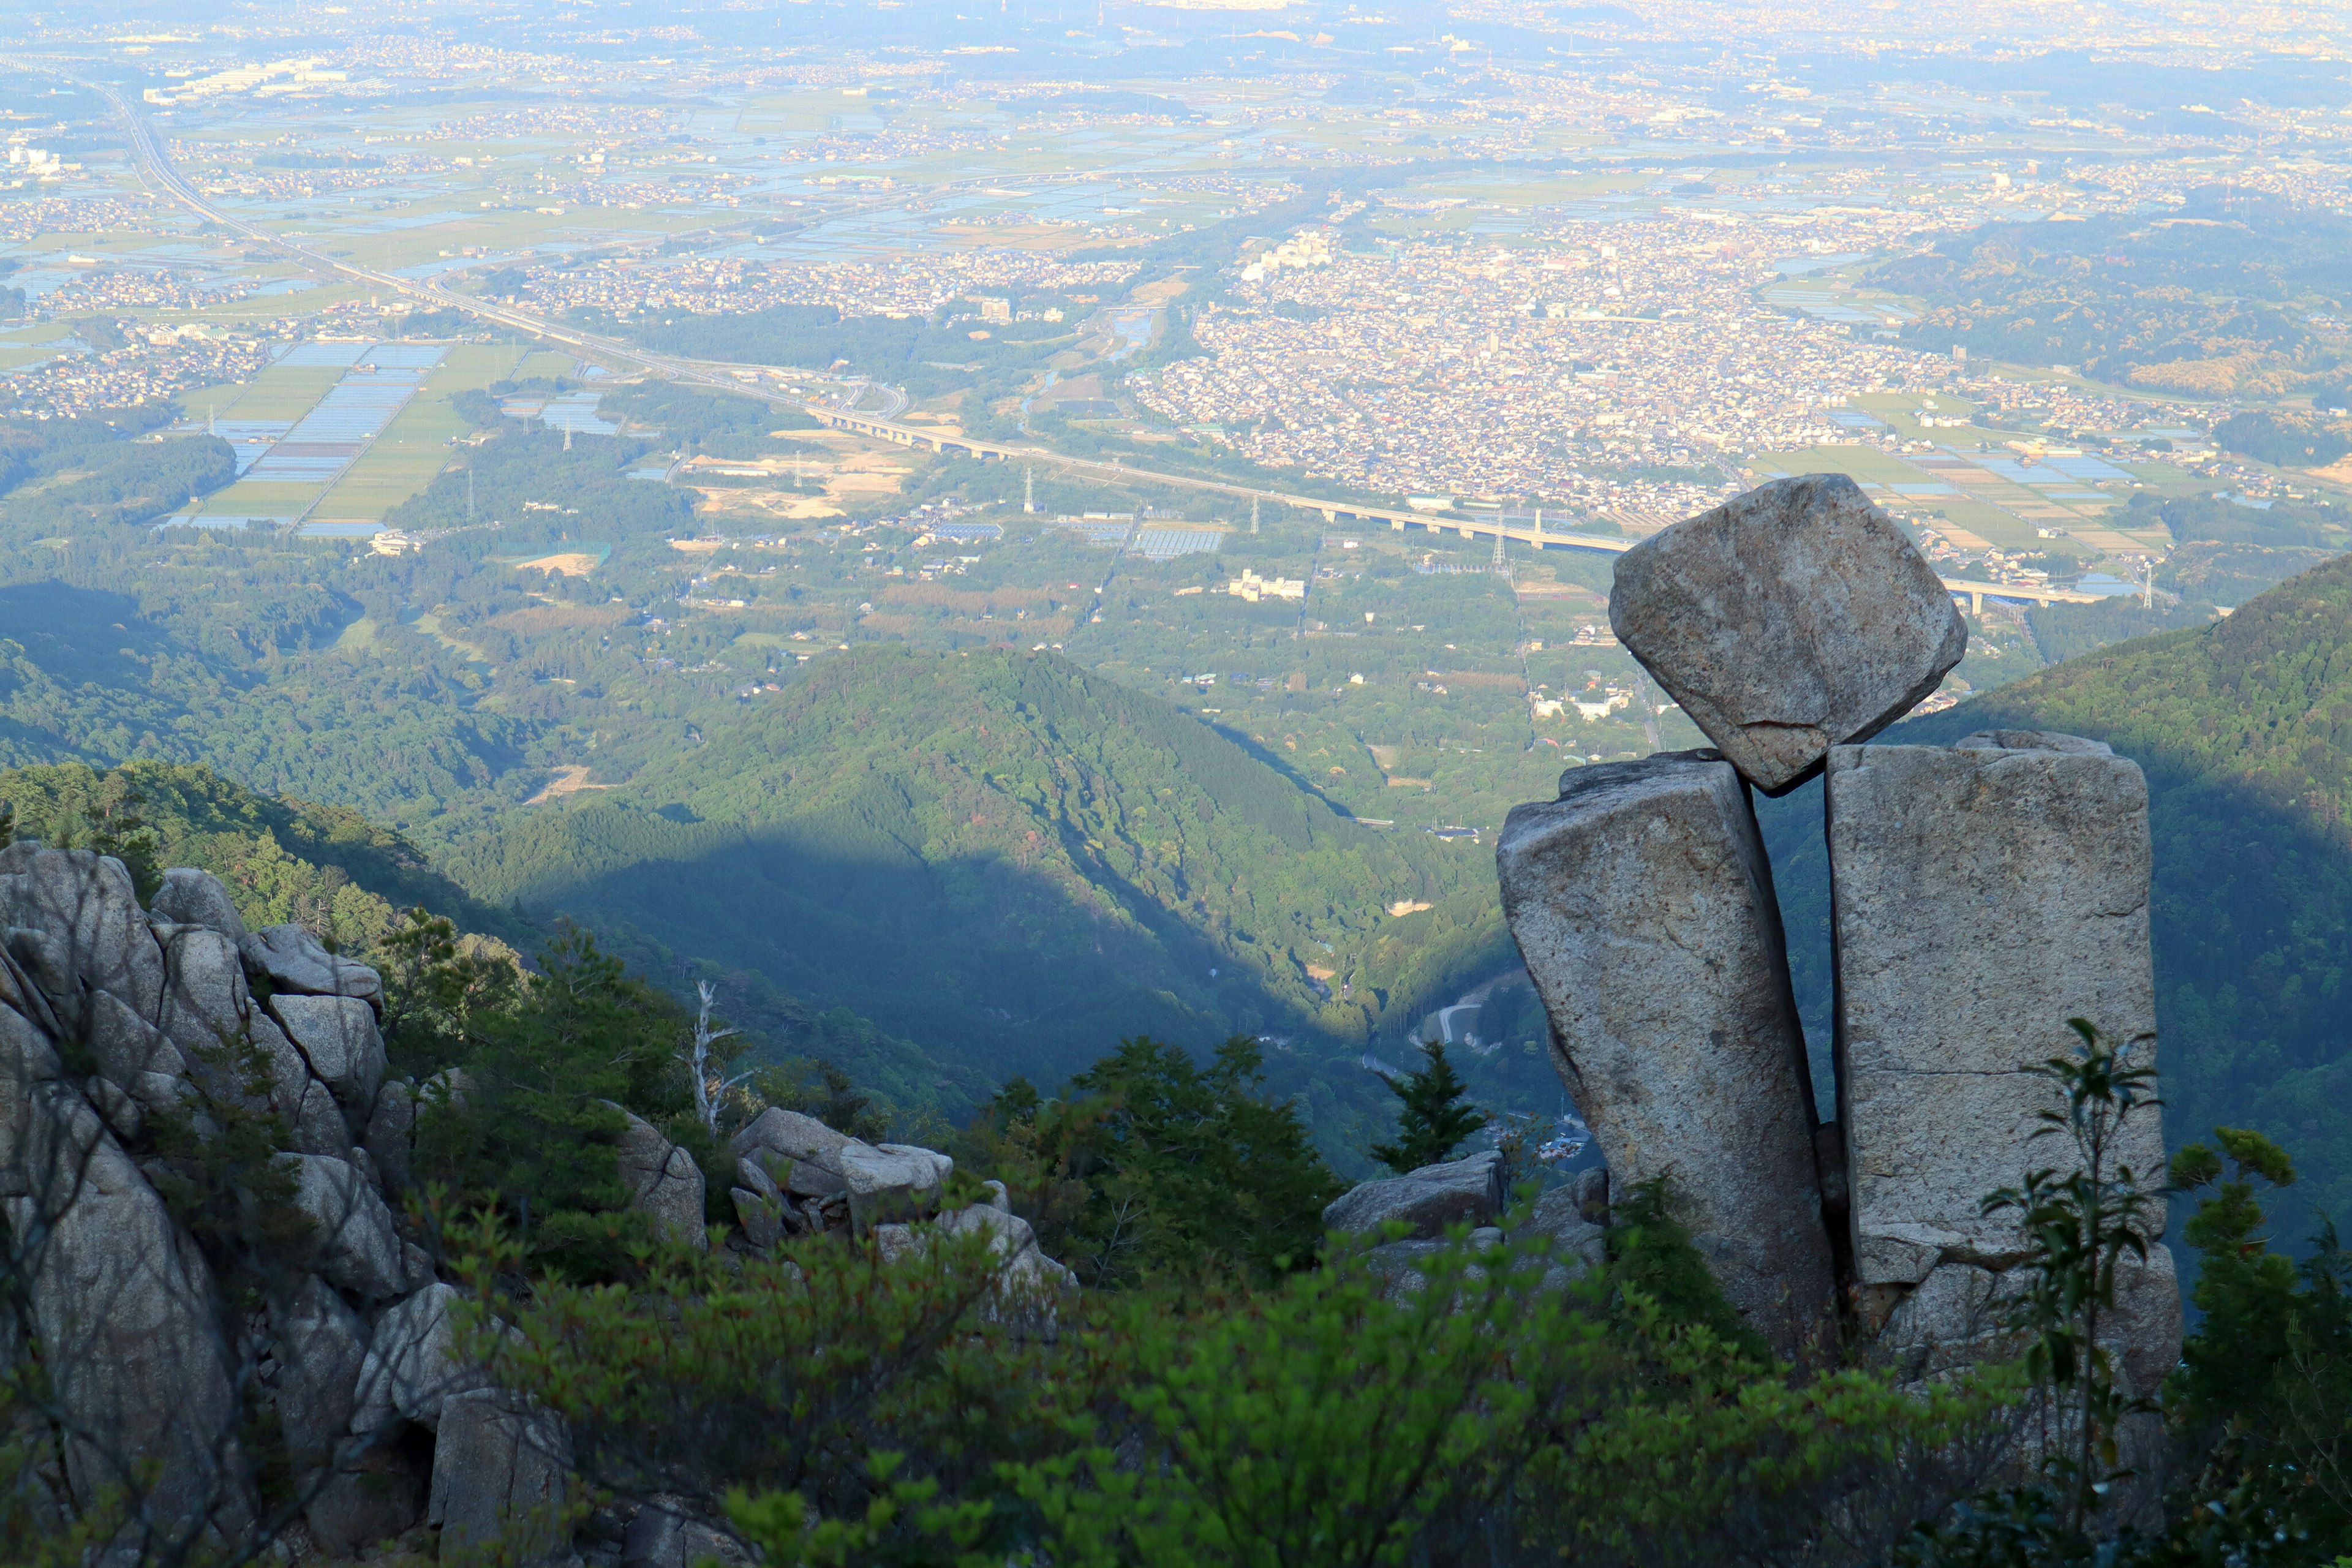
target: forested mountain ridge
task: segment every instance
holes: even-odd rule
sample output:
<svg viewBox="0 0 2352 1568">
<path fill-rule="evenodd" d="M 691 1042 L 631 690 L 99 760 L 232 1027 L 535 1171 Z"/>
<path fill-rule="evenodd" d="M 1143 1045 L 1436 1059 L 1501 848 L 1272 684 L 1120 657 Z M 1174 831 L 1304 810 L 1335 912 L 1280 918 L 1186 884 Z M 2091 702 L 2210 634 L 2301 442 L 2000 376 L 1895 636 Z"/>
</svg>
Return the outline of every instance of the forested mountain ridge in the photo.
<svg viewBox="0 0 2352 1568">
<path fill-rule="evenodd" d="M 2277 1197 L 2280 1237 L 2300 1243 L 2320 1212 L 2352 1220 L 2352 1013 L 2345 984 L 2352 973 L 2352 556 L 2326 563 L 2251 600 L 2223 621 L 2103 648 L 1887 733 L 1885 743 L 1942 744 L 1985 728 L 2043 728 L 2097 738 L 2140 763 L 2149 780 L 2155 875 L 2151 914 L 2168 1132 L 2177 1146 L 2220 1124 L 2258 1127 L 2294 1147 L 2301 1182 Z M 1809 1021 L 1826 1020 L 1826 908 L 1818 784 L 1767 807 L 1767 823 Z"/>
<path fill-rule="evenodd" d="M 873 646 L 814 665 L 782 693 L 707 742 L 649 763 L 604 796 L 504 815 L 452 845 L 446 868 L 479 896 L 635 927 L 816 999 L 838 999 L 961 1059 L 1057 1080 L 1110 1039 L 1148 1030 L 1195 1040 L 1235 1031 L 1311 1035 L 1331 1050 L 1403 1032 L 1453 982 L 1501 957 L 1504 942 L 1484 851 L 1365 827 L 1212 728 L 1047 653 L 939 654 Z"/>
<path fill-rule="evenodd" d="M 433 868 L 407 840 L 349 809 L 259 795 L 205 767 L 142 760 L 105 773 L 78 763 L 0 770 L 0 804 L 11 810 L 16 832 L 50 843 L 88 842 L 95 832 L 110 830 L 119 837 L 143 829 L 153 866 L 193 866 L 221 879 L 250 927 L 297 921 L 349 948 L 374 942 L 398 912 L 419 905 L 467 931 L 527 944 L 530 932 L 506 911 L 482 905 Z"/>
</svg>

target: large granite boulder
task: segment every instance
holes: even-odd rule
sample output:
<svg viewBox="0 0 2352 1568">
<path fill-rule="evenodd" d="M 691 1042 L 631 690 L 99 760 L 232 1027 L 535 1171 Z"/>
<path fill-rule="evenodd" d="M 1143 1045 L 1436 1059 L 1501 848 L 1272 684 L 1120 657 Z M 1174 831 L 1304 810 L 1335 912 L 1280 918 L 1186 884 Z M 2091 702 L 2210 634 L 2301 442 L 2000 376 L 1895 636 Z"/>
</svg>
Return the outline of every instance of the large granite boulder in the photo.
<svg viewBox="0 0 2352 1568">
<path fill-rule="evenodd" d="M 0 847 L 0 928 L 16 928 L 26 934 L 21 943 L 12 931 L 7 947 L 42 990 L 62 1023 L 78 1024 L 84 999 L 91 991 L 108 991 L 143 1018 L 156 1018 L 163 987 L 163 962 L 129 874 L 119 860 L 89 851 L 45 848 L 28 840 Z"/>
<path fill-rule="evenodd" d="M 360 996 L 309 995 L 283 993 L 271 997 L 268 1008 L 305 1058 L 312 1074 L 328 1087 L 338 1103 L 362 1121 L 372 1110 L 386 1072 L 386 1052 L 373 1009 Z"/>
<path fill-rule="evenodd" d="M 1958 1333 L 1964 1313 L 1998 1291 L 1991 1282 L 1940 1275 L 2003 1265 L 2022 1250 L 2014 1215 L 1980 1211 L 1984 1194 L 2018 1183 L 2028 1165 L 2061 1165 L 2072 1152 L 2060 1140 L 2032 1140 L 2039 1113 L 2057 1107 L 2057 1088 L 2035 1066 L 2076 1047 L 2069 1018 L 2084 1017 L 2130 1050 L 2134 1065 L 2154 1065 L 2155 1002 L 2148 927 L 2150 858 L 2146 784 L 2139 766 L 2095 742 L 2025 731 L 1971 735 L 1954 747 L 1836 747 L 1829 757 L 1827 788 L 1843 1136 L 1846 1140 L 1853 1261 L 1864 1318 L 1923 1339 Z M 2158 1111 L 2147 1106 L 2126 1121 L 2116 1158 L 2151 1185 L 2162 1182 L 2165 1160 Z M 2176 1295 L 2168 1311 L 2141 1312 L 2144 1366 L 2168 1366 L 2179 1352 L 2180 1321 Z"/>
<path fill-rule="evenodd" d="M 349 1161 L 321 1154 L 287 1153 L 277 1158 L 294 1173 L 297 1184 L 294 1203 L 311 1222 L 315 1237 L 317 1271 L 336 1285 L 367 1298 L 384 1300 L 402 1294 L 405 1284 L 405 1262 L 402 1244 L 389 1209 L 374 1185 Z"/>
<path fill-rule="evenodd" d="M 267 978 L 273 992 L 327 996 L 341 995 L 362 998 L 380 1013 L 383 1002 L 381 977 L 373 968 L 328 952 L 314 935 L 299 924 L 272 925 L 248 934 L 238 945 L 245 965 L 256 974 Z"/>
<path fill-rule="evenodd" d="M 1487 1152 L 1455 1161 L 1423 1166 L 1403 1175 L 1362 1183 L 1327 1206 L 1322 1218 L 1327 1231 L 1353 1235 L 1373 1235 L 1393 1221 L 1408 1226 L 1404 1239 L 1434 1240 L 1454 1226 L 1487 1226 L 1496 1224 L 1508 1200 L 1503 1161 L 1498 1152 Z"/>
<path fill-rule="evenodd" d="M 67 1478 L 76 1504 L 89 1508 L 111 1489 L 147 1481 L 146 1506 L 164 1539 L 190 1542 L 207 1527 L 233 1528 L 250 1519 L 253 1507 L 235 1436 L 238 1414 L 213 1280 L 202 1256 L 177 1230 L 158 1194 L 83 1098 L 65 1079 L 53 1044 L 13 1009 L 0 1008 L 0 1203 L 21 1270 L 16 1279 L 62 1419 Z"/>
<path fill-rule="evenodd" d="M 708 1235 L 704 1226 L 706 1190 L 705 1177 L 688 1150 L 672 1142 L 648 1122 L 625 1110 L 625 1121 L 617 1153 L 620 1176 L 633 1207 L 646 1214 L 665 1238 L 707 1249 Z"/>
<path fill-rule="evenodd" d="M 1813 1100 L 1769 865 L 1743 784 L 1732 767 L 1706 752 L 1570 769 L 1557 801 L 1511 811 L 1496 849 L 1505 914 L 1550 1019 L 1556 1063 L 1620 1190 L 1662 1176 L 1732 1304 L 1777 1347 L 1792 1352 L 1832 1321 L 1837 1296 L 1815 1165 Z"/>
<path fill-rule="evenodd" d="M 858 1142 L 804 1114 L 772 1106 L 730 1141 L 730 1153 L 757 1162 L 787 1192 L 798 1197 L 824 1197 L 846 1192 L 847 1184 L 838 1157 L 842 1150 Z"/>
<path fill-rule="evenodd" d="M 557 1556 L 570 1538 L 572 1522 L 567 1513 L 571 1457 L 568 1436 L 560 1418 L 499 1389 L 478 1389 L 450 1396 L 444 1405 L 436 1435 L 426 1522 L 439 1531 L 437 1557 L 444 1563 L 488 1561 L 528 1564 Z"/>
<path fill-rule="evenodd" d="M 363 1436 L 385 1433 L 397 1419 L 430 1428 L 437 1428 L 446 1401 L 453 1395 L 488 1385 L 482 1369 L 459 1360 L 452 1311 L 463 1297 L 454 1286 L 433 1282 L 386 1310 L 377 1321 L 357 1385 L 352 1431 Z"/>
<path fill-rule="evenodd" d="M 1611 624 L 1618 637 L 1741 773 L 1769 794 L 1782 794 L 1819 769 L 1829 746 L 1874 736 L 1935 689 L 1966 652 L 1967 626 L 1937 574 L 1903 531 L 1843 475 L 1820 474 L 1774 481 L 1654 535 L 1618 558 L 1610 604 Z"/>
<path fill-rule="evenodd" d="M 853 1225 L 861 1229 L 882 1222 L 935 1211 L 942 1188 L 954 1165 L 950 1156 L 917 1146 L 890 1143 L 869 1145 L 853 1140 L 835 1154 L 848 1194 Z"/>
<path fill-rule="evenodd" d="M 193 868 L 177 868 L 164 870 L 161 886 L 148 906 L 154 918 L 170 923 L 205 926 L 224 935 L 233 943 L 240 942 L 249 933 L 227 889 L 212 873 Z"/>
<path fill-rule="evenodd" d="M 982 1203 L 942 1215 L 936 1224 L 940 1233 L 950 1236 L 984 1236 L 999 1273 L 986 1315 L 1011 1326 L 1016 1333 L 1031 1337 L 1051 1337 L 1057 1330 L 1059 1306 L 1081 1289 L 1076 1272 L 1042 1252 L 1030 1222 L 992 1203 Z"/>
<path fill-rule="evenodd" d="M 153 928 L 164 957 L 165 981 L 155 1019 L 160 1030 L 192 1058 L 215 1053 L 247 1037 L 250 1003 L 244 970 L 235 942 L 205 925 L 164 925 Z"/>
<path fill-rule="evenodd" d="M 369 1333 L 363 1321 L 325 1281 L 312 1275 L 287 1300 L 273 1304 L 268 1316 L 273 1340 L 268 1379 L 292 1462 L 299 1474 L 310 1475 L 339 1464 L 349 1446 L 350 1425 L 356 1409 L 357 1385 L 366 1355 Z"/>
</svg>

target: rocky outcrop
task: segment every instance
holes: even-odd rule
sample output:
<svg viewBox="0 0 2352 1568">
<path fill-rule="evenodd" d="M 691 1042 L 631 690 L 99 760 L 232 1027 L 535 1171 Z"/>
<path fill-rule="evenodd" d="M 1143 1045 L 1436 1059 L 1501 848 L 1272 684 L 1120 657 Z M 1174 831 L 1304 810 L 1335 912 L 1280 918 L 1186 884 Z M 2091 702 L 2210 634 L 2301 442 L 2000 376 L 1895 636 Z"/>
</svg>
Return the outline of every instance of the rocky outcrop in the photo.
<svg viewBox="0 0 2352 1568">
<path fill-rule="evenodd" d="M 1402 1239 L 1432 1240 L 1442 1238 L 1450 1227 L 1460 1225 L 1475 1227 L 1495 1225 L 1507 1204 L 1503 1161 L 1497 1153 L 1487 1152 L 1453 1162 L 1421 1167 L 1402 1176 L 1362 1183 L 1327 1206 L 1322 1218 L 1327 1230 L 1351 1235 L 1378 1235 L 1393 1223 L 1408 1227 Z"/>
<path fill-rule="evenodd" d="M 251 932 L 237 944 L 246 966 L 267 980 L 272 991 L 320 996 L 350 996 L 362 999 L 380 1012 L 383 999 L 381 978 L 373 969 L 331 952 L 305 928 L 297 924 L 278 924 Z"/>
<path fill-rule="evenodd" d="M 1559 799 L 1511 811 L 1496 850 L 1505 912 L 1550 1019 L 1557 1066 L 1620 1185 L 1665 1178 L 1733 1305 L 1774 1344 L 1790 1352 L 1831 1325 L 1837 1302 L 1832 1253 L 1820 1206 L 1811 1091 L 1769 866 L 1743 785 L 1731 767 L 1708 752 L 1572 769 L 1563 776 Z"/>
<path fill-rule="evenodd" d="M 1810 475 L 1769 483 L 1652 536 L 1619 558 L 1610 602 L 1611 625 L 1622 642 L 1744 776 L 1769 793 L 1780 794 L 1819 770 L 1831 745 L 1868 739 L 1933 691 L 1966 652 L 1967 626 L 1934 571 L 1902 530 L 1843 475 Z"/>
<path fill-rule="evenodd" d="M 494 1548 L 500 1561 L 527 1564 L 546 1560 L 565 1547 L 572 1523 L 567 1512 L 572 1463 L 568 1436 L 561 1420 L 499 1390 L 479 1389 L 450 1396 L 443 1406 L 435 1449 L 426 1522 L 439 1531 L 439 1559 L 458 1563 Z"/>
<path fill-rule="evenodd" d="M 311 1076 L 327 1087 L 336 1103 L 363 1126 L 383 1086 L 385 1070 L 384 1047 L 373 1009 L 359 996 L 296 994 L 289 993 L 271 996 L 268 1009 L 302 1057 Z"/>
<path fill-rule="evenodd" d="M 1486 1253 L 1508 1241 L 1540 1251 L 1549 1259 L 1539 1288 L 1561 1291 L 1606 1263 L 1606 1226 L 1588 1217 L 1581 1183 L 1550 1188 L 1517 1214 L 1507 1210 L 1503 1160 L 1497 1152 L 1490 1152 L 1360 1184 L 1326 1209 L 1326 1228 L 1346 1237 L 1386 1237 L 1392 1223 L 1412 1226 L 1406 1234 L 1366 1247 L 1360 1256 L 1388 1300 L 1402 1304 L 1426 1288 L 1428 1264 L 1455 1243 L 1448 1232 L 1464 1226 L 1473 1252 Z M 1474 1266 L 1470 1278 L 1483 1277 Z"/>
<path fill-rule="evenodd" d="M 2034 1068 L 2074 1048 L 2069 1018 L 2084 1017 L 2118 1042 L 2132 1041 L 2135 1065 L 2153 1066 L 2155 997 L 2148 939 L 2150 857 L 2146 784 L 2139 767 L 2097 742 L 2036 731 L 1973 734 L 1953 747 L 1839 747 L 1831 753 L 1827 788 L 1837 985 L 1842 1126 L 1847 1145 L 1853 1264 L 1863 1310 L 1904 1342 L 1945 1342 L 1966 1335 L 1968 1316 L 1997 1292 L 1993 1280 L 1969 1277 L 2006 1267 L 2022 1247 L 2014 1215 L 1980 1212 L 1981 1194 L 2015 1183 L 2053 1087 Z M 2117 1157 L 2152 1184 L 2165 1167 L 2160 1123 L 2152 1107 L 2126 1121 Z M 2141 1359 L 2169 1365 L 2180 1340 L 2177 1299 L 2168 1324 L 2156 1326 Z M 2033 1147 L 2050 1163 L 2065 1152 L 2045 1142 Z"/>
<path fill-rule="evenodd" d="M 647 1121 L 624 1110 L 625 1121 L 618 1150 L 619 1173 L 632 1206 L 648 1215 L 662 1237 L 701 1247 L 709 1247 L 703 1221 L 706 1190 L 704 1175 L 687 1150 L 673 1143 Z"/>
<path fill-rule="evenodd" d="M 406 1274 L 402 1243 L 389 1209 L 377 1189 L 351 1162 L 320 1154 L 289 1153 L 278 1159 L 296 1177 L 295 1205 L 310 1220 L 313 1228 L 316 1270 L 335 1285 L 366 1299 L 381 1300 L 403 1294 Z"/>
<path fill-rule="evenodd" d="M 819 1212 L 835 1206 L 857 1229 L 921 1215 L 936 1208 L 943 1184 L 954 1166 L 950 1156 L 916 1146 L 889 1143 L 875 1145 L 845 1135 L 803 1114 L 772 1106 L 737 1134 L 729 1146 L 733 1154 L 758 1163 L 790 1200 L 814 1200 Z M 824 1228 L 821 1218 L 810 1221 Z"/>
<path fill-rule="evenodd" d="M 1965 623 L 1902 531 L 1835 475 L 1772 483 L 1662 532 L 1621 557 L 1611 615 L 1620 637 L 1750 784 L 1777 793 L 1824 766 L 1837 996 L 1837 1121 L 1815 1128 L 1767 866 L 1732 769 L 1696 752 L 1570 772 L 1559 802 L 1514 810 L 1497 851 L 1507 914 L 1551 1019 L 1561 1071 L 1621 1187 L 1665 1173 L 1727 1295 L 1755 1321 L 1776 1289 L 1800 1314 L 1812 1310 L 1832 1257 L 1856 1334 L 1908 1375 L 1925 1380 L 2012 1348 L 2004 1321 L 2027 1249 L 2013 1212 L 1985 1213 L 1981 1200 L 2040 1163 L 2065 1174 L 2072 1150 L 2032 1137 L 2060 1092 L 2038 1066 L 2077 1048 L 2069 1019 L 2089 1019 L 2137 1066 L 2153 1066 L 2154 992 L 2148 942 L 2149 854 L 2145 784 L 2137 766 L 2094 741 L 2032 731 L 1981 731 L 1948 748 L 1857 745 L 1930 691 L 1965 650 Z M 2104 1333 L 2133 1393 L 2152 1394 L 2180 1350 L 2180 1303 L 2154 1210 L 2147 1261 L 2126 1268 Z M 2154 1105 L 2130 1114 L 2109 1157 L 2151 1187 L 2162 1180 L 2162 1129 Z M 2127 1451 L 2160 1457 L 2159 1435 L 2143 1422 L 2122 1435 Z M 2134 1494 L 2144 1502 L 2161 1490 L 2151 1458 Z"/>
</svg>

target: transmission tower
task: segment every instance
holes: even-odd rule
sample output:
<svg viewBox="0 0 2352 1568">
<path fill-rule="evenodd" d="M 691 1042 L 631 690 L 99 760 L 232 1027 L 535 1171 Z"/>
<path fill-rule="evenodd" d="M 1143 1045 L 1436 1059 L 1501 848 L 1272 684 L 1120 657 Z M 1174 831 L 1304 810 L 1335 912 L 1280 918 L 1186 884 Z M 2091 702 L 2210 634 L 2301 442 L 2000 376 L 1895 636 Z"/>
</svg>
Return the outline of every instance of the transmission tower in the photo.
<svg viewBox="0 0 2352 1568">
<path fill-rule="evenodd" d="M 1024 467 L 1024 494 L 1023 507 L 1024 513 L 1034 513 L 1034 469 Z"/>
<path fill-rule="evenodd" d="M 1259 517 L 1260 498 L 1253 494 L 1250 524 L 1250 534 L 1255 535 L 1259 534 Z"/>
</svg>

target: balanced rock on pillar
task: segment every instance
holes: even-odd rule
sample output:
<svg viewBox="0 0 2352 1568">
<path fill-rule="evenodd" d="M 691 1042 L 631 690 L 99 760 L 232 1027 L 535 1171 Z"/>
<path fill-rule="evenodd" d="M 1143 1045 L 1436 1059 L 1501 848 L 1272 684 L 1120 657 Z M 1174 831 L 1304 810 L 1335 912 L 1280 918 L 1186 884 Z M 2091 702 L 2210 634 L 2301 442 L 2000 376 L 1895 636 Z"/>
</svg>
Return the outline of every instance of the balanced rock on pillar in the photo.
<svg viewBox="0 0 2352 1568">
<path fill-rule="evenodd" d="M 1832 1255 L 1820 1205 L 1811 1094 L 1769 867 L 1746 792 L 1730 765 L 1703 751 L 1570 770 L 1556 803 L 1522 805 L 1511 811 L 1496 850 L 1505 912 L 1551 1023 L 1557 1067 L 1605 1155 L 1617 1191 L 1662 1175 L 1732 1304 L 1782 1352 L 1793 1351 L 1832 1320 L 1835 1298 Z"/>
<path fill-rule="evenodd" d="M 2131 1066 L 2153 1067 L 2155 1009 L 2148 921 L 2150 859 L 2146 781 L 2138 766 L 2095 741 L 2035 731 L 1984 731 L 1950 747 L 1839 746 L 1829 754 L 1827 783 L 1843 1131 L 1847 1142 L 1854 1263 L 1864 1324 L 1885 1321 L 1888 1339 L 1963 1360 L 1988 1323 L 1999 1272 L 2022 1247 L 2013 1215 L 1981 1213 L 1982 1195 L 2017 1184 L 2027 1165 L 2060 1165 L 2071 1153 L 2061 1140 L 2032 1141 L 2038 1113 L 2058 1105 L 2056 1086 L 2032 1068 L 2078 1044 L 2067 1020 L 2084 1017 L 2129 1052 Z M 2178 1357 L 2182 1325 L 2168 1254 L 2151 1244 L 2147 1289 L 2119 1321 L 2126 1363 L 2158 1378 Z M 2158 1111 L 2144 1105 L 2126 1121 L 2116 1158 L 2149 1184 L 2161 1183 L 2165 1161 Z"/>
<path fill-rule="evenodd" d="M 1617 637 L 1735 767 L 1767 794 L 1782 794 L 1817 771 L 1831 745 L 1868 739 L 1932 693 L 1966 652 L 1967 626 L 1936 574 L 1902 530 L 1842 474 L 1816 474 L 1769 483 L 1658 533 L 1619 558 L 1610 601 L 1611 624 Z"/>
</svg>

